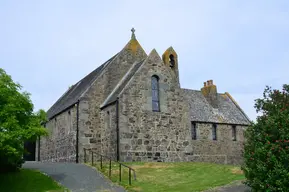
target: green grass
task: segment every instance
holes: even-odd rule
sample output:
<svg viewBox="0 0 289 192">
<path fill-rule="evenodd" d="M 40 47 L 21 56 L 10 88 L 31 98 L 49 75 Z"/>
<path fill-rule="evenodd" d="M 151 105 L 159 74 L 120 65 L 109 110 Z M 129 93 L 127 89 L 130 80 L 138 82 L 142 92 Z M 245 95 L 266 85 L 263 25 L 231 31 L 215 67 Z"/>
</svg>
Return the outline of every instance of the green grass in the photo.
<svg viewBox="0 0 289 192">
<path fill-rule="evenodd" d="M 47 176 L 37 171 L 25 169 L 22 169 L 18 172 L 8 173 L 4 174 L 0 174 L 0 191 L 7 192 L 63 192 L 68 191 L 63 188 L 63 187 L 58 185 L 54 180 Z"/>
<path fill-rule="evenodd" d="M 122 168 L 122 181 L 119 183 L 119 168 L 118 164 L 112 164 L 112 181 L 118 183 L 126 188 L 129 192 L 190 192 L 201 191 L 206 190 L 211 188 L 228 184 L 234 181 L 244 179 L 244 174 L 243 176 L 241 169 L 237 167 L 227 165 L 223 165 L 204 163 L 189 162 L 167 163 L 141 163 L 126 163 L 126 165 L 130 166 L 136 170 L 136 176 L 137 180 L 132 180 L 132 184 L 130 187 L 128 184 L 128 172 L 126 168 Z M 104 167 L 101 171 L 108 177 L 108 163 L 104 163 Z M 100 170 L 98 163 L 95 167 Z"/>
</svg>

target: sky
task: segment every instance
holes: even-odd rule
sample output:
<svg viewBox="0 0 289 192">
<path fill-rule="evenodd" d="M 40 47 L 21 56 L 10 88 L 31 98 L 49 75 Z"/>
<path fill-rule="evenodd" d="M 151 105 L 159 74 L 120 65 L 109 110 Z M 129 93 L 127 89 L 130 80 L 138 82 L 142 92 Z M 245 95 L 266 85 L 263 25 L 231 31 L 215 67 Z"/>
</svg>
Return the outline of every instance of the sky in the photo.
<svg viewBox="0 0 289 192">
<path fill-rule="evenodd" d="M 255 120 L 257 115 L 254 105 L 254 100 L 262 97 L 263 92 L 266 85 L 280 90 L 282 85 L 289 82 L 289 0 L 274 1 L 270 0 L 244 0 L 240 1 L 224 0 L 181 0 L 177 1 L 167 0 L 114 0 L 99 1 L 91 0 L 82 1 L 72 0 L 27 1 L 15 0 L 0 0 L 0 65 L 14 80 L 23 86 L 23 91 L 29 91 L 36 110 L 41 109 L 48 110 L 54 103 L 70 86 L 78 81 L 122 49 L 130 39 L 132 26 L 136 29 L 136 37 L 148 55 L 154 47 L 160 55 L 169 47 L 173 46 L 178 55 L 181 88 L 200 90 L 204 81 L 212 79 L 220 93 L 229 92 L 245 112 L 251 120 Z"/>
</svg>

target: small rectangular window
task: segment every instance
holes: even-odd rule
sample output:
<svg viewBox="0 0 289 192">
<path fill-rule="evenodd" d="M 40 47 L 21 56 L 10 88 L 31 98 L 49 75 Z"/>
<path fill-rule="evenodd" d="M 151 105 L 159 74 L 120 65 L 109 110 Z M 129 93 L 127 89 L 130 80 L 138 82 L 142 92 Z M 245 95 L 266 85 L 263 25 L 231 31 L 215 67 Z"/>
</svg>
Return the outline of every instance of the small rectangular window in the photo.
<svg viewBox="0 0 289 192">
<path fill-rule="evenodd" d="M 110 129 L 111 127 L 111 118 L 110 113 L 111 112 L 107 111 L 106 122 L 107 120 L 106 125 L 107 123 L 107 129 Z"/>
<path fill-rule="evenodd" d="M 234 124 L 232 127 L 232 140 L 235 141 L 237 140 L 236 127 Z"/>
<path fill-rule="evenodd" d="M 191 135 L 193 140 L 196 140 L 197 139 L 197 135 L 196 124 L 197 123 L 193 122 L 191 124 Z"/>
<path fill-rule="evenodd" d="M 217 125 L 215 124 L 213 124 L 212 131 L 212 138 L 213 140 L 217 140 Z"/>
<path fill-rule="evenodd" d="M 71 113 L 69 109 L 68 113 L 67 124 L 67 134 L 69 134 L 72 130 L 72 125 L 71 118 L 72 120 L 71 116 Z"/>
</svg>

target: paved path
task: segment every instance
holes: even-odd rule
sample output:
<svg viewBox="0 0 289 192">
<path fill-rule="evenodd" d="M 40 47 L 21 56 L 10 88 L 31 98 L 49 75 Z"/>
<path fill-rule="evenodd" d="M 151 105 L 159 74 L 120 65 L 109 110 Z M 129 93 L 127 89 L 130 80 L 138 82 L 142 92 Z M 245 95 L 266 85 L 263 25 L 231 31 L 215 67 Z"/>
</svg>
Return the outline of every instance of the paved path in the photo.
<svg viewBox="0 0 289 192">
<path fill-rule="evenodd" d="M 228 185 L 214 188 L 214 189 L 204 191 L 207 192 L 250 192 L 250 188 L 243 184 L 242 183 L 241 181 L 237 181 L 235 182 L 234 182 Z"/>
<path fill-rule="evenodd" d="M 226 187 L 220 190 L 220 192 L 250 192 L 250 190 L 247 186 L 243 185 L 238 185 L 236 186 Z"/>
<path fill-rule="evenodd" d="M 71 192 L 99 192 L 103 191 L 116 192 L 125 192 L 125 190 L 119 186 L 115 186 L 107 179 L 103 177 L 100 173 L 93 169 L 87 166 L 82 164 L 68 163 L 52 163 L 30 162 L 26 162 L 23 166 L 23 168 L 36 169 L 50 176 L 59 183 L 65 187 L 71 190 Z"/>
</svg>

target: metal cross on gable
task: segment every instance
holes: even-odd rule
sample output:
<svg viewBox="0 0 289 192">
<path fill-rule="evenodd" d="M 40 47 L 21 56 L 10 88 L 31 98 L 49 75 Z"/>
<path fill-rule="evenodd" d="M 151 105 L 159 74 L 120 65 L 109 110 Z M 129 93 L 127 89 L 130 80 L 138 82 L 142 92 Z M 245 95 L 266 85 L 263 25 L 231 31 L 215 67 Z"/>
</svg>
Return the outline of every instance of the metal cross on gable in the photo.
<svg viewBox="0 0 289 192">
<path fill-rule="evenodd" d="M 131 31 L 134 35 L 135 30 L 133 27 L 131 30 Z"/>
<path fill-rule="evenodd" d="M 133 28 L 132 27 L 131 32 L 132 32 L 131 39 L 136 39 L 135 34 L 135 29 Z"/>
</svg>

